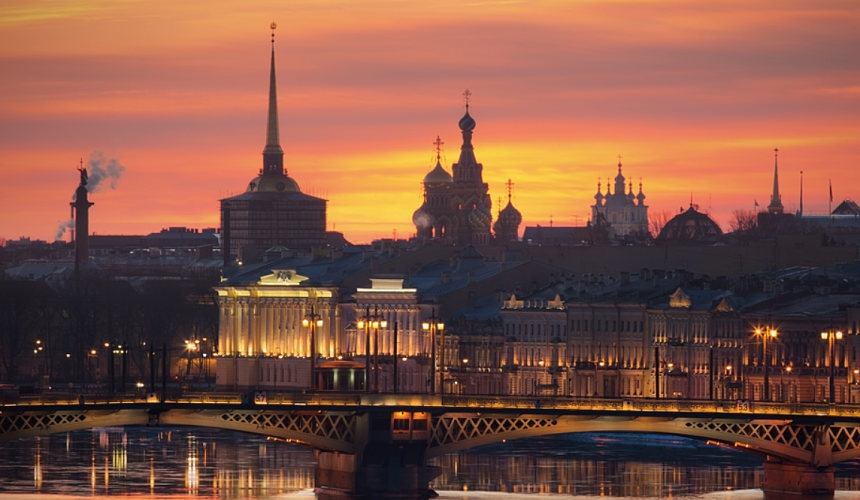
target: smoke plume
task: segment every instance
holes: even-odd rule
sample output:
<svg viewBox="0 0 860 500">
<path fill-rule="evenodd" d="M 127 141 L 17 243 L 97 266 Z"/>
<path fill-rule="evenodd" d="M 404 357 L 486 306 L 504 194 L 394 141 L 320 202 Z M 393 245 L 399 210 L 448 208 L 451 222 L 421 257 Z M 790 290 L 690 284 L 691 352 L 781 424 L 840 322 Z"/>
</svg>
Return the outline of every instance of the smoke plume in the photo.
<svg viewBox="0 0 860 500">
<path fill-rule="evenodd" d="M 93 193 L 98 192 L 105 184 L 109 185 L 110 189 L 116 189 L 118 181 L 125 171 L 125 167 L 115 158 L 106 158 L 103 152 L 98 150 L 90 153 L 86 168 L 88 173 L 87 186 L 87 193 Z M 75 221 L 72 219 L 60 224 L 57 230 L 56 236 L 56 240 L 61 240 L 67 230 L 75 228 Z M 76 192 L 72 196 L 72 201 L 76 201 Z"/>
</svg>

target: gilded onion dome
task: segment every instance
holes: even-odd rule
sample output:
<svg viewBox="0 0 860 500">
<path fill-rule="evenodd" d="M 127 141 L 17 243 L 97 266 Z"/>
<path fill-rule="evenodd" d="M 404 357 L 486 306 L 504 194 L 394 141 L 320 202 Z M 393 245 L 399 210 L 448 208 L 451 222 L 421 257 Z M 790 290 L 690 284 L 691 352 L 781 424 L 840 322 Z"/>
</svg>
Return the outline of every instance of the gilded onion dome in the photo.
<svg viewBox="0 0 860 500">
<path fill-rule="evenodd" d="M 451 183 L 453 182 L 453 178 L 443 167 L 439 158 L 437 158 L 437 163 L 434 169 L 429 172 L 423 179 L 424 184 L 436 184 Z"/>
<path fill-rule="evenodd" d="M 596 205 L 598 206 L 602 205 L 602 201 L 604 200 L 604 196 L 602 192 L 602 184 L 599 179 L 598 183 L 598 187 L 597 192 L 594 196 L 594 197 L 596 201 Z"/>
</svg>

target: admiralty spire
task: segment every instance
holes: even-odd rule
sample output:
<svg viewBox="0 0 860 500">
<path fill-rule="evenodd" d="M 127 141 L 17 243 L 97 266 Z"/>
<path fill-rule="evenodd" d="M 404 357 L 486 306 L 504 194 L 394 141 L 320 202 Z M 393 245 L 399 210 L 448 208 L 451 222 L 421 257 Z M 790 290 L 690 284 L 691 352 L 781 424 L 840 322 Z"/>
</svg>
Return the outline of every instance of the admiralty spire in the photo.
<svg viewBox="0 0 860 500">
<path fill-rule="evenodd" d="M 784 208 L 781 202 L 781 197 L 779 193 L 778 168 L 778 148 L 774 148 L 775 157 L 773 187 L 773 191 L 770 203 L 767 208 L 769 214 L 781 214 L 784 212 Z"/>
<path fill-rule="evenodd" d="M 225 267 L 237 264 L 245 264 L 261 260 L 264 253 L 268 250 L 308 252 L 314 248 L 326 246 L 326 221 L 327 201 L 302 193 L 297 182 L 288 176 L 284 167 L 284 153 L 280 144 L 274 42 L 274 31 L 277 24 L 271 23 L 272 39 L 266 133 L 266 142 L 263 151 L 263 166 L 258 175 L 248 183 L 245 193 L 221 200 L 221 220 L 223 261 Z"/>
</svg>

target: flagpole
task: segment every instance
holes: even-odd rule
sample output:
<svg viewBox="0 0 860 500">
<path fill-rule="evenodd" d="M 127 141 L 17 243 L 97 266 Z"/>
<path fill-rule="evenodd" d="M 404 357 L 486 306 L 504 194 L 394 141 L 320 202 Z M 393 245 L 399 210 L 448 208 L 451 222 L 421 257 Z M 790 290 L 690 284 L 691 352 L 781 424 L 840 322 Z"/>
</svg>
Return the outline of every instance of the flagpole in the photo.
<svg viewBox="0 0 860 500">
<path fill-rule="evenodd" d="M 832 206 L 833 196 L 832 185 L 832 181 L 833 180 L 829 179 L 829 196 L 828 211 L 828 215 L 829 229 L 832 229 Z"/>
</svg>

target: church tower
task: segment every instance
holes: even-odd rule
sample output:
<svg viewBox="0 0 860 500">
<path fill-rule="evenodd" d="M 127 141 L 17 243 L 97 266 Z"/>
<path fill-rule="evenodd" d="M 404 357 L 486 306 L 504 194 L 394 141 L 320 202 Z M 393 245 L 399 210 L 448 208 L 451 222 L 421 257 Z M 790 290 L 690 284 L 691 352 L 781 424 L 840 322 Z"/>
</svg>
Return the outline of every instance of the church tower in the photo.
<svg viewBox="0 0 860 500">
<path fill-rule="evenodd" d="M 607 223 L 611 228 L 611 234 L 615 236 L 632 235 L 642 235 L 648 232 L 648 218 L 647 211 L 648 207 L 644 202 L 646 197 L 642 190 L 642 184 L 640 179 L 638 194 L 634 195 L 632 180 L 629 184 L 629 190 L 626 190 L 626 179 L 622 173 L 621 156 L 617 165 L 617 174 L 615 178 L 615 192 L 611 193 L 609 180 L 607 178 L 607 190 L 604 195 L 601 191 L 601 182 L 598 180 L 598 188 L 594 198 L 596 203 L 592 207 L 592 224 L 600 224 Z"/>
<path fill-rule="evenodd" d="M 512 205 L 512 190 L 513 184 L 510 178 L 506 184 L 508 193 L 508 202 L 504 209 L 499 212 L 498 219 L 493 226 L 496 241 L 500 243 L 505 243 L 518 241 L 518 230 L 519 226 L 522 222 L 522 214 Z"/>
<path fill-rule="evenodd" d="M 439 153 L 441 142 L 437 136 L 437 160 L 436 167 L 424 177 L 424 204 L 412 215 L 418 238 L 424 243 L 432 242 L 459 245 L 488 245 L 490 241 L 490 229 L 492 225 L 492 204 L 488 191 L 488 184 L 483 182 L 482 173 L 483 166 L 475 158 L 472 137 L 476 124 L 469 112 L 471 91 L 464 91 L 466 113 L 459 121 L 463 141 L 458 162 L 452 165 L 453 177 L 442 167 Z"/>
<path fill-rule="evenodd" d="M 774 174 L 773 183 L 773 191 L 770 203 L 767 208 L 769 214 L 783 214 L 784 208 L 781 202 L 781 197 L 779 193 L 778 170 L 778 148 L 774 148 L 775 156 Z"/>
<path fill-rule="evenodd" d="M 223 263 L 225 267 L 238 263 L 249 263 L 261 260 L 265 251 L 275 246 L 303 252 L 326 245 L 326 221 L 327 201 L 302 193 L 297 182 L 288 176 L 284 167 L 284 154 L 279 141 L 279 128 L 274 46 L 274 32 L 276 24 L 272 23 L 272 45 L 270 69 L 266 141 L 263 153 L 263 166 L 258 176 L 251 180 L 243 194 L 221 200 L 221 219 Z"/>
</svg>

